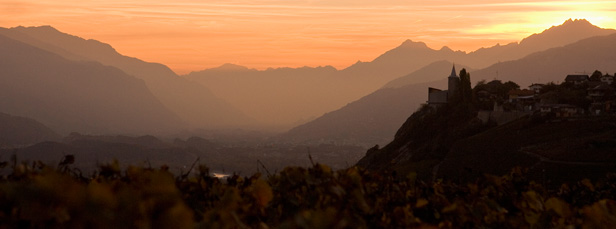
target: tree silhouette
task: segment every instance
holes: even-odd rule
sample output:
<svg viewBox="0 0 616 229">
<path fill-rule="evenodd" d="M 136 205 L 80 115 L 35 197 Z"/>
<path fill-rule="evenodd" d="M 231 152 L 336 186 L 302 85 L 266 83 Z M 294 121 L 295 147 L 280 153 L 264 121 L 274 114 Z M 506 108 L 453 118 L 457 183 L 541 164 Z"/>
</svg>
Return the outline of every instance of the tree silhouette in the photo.
<svg viewBox="0 0 616 229">
<path fill-rule="evenodd" d="M 597 70 L 595 70 L 591 76 L 590 79 L 592 81 L 599 81 L 600 79 L 603 75 L 601 71 Z"/>
<path fill-rule="evenodd" d="M 460 97 L 462 102 L 466 103 L 470 103 L 472 99 L 472 91 L 470 77 L 470 73 L 469 73 L 463 68 L 460 72 Z"/>
</svg>

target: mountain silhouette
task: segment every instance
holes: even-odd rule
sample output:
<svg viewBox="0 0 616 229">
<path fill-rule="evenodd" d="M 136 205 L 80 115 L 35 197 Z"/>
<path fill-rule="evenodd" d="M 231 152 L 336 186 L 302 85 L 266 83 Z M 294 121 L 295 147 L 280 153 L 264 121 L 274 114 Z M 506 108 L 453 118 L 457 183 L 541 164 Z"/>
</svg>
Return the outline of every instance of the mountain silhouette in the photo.
<svg viewBox="0 0 616 229">
<path fill-rule="evenodd" d="M 251 122 L 251 119 L 223 100 L 213 95 L 205 86 L 190 81 L 178 76 L 170 69 L 164 65 L 155 63 L 150 63 L 134 58 L 121 55 L 109 45 L 95 40 L 87 40 L 61 32 L 50 26 L 42 26 L 38 27 L 17 27 L 9 29 L 0 29 L 0 33 L 12 38 L 60 55 L 67 59 L 81 61 L 94 61 L 121 69 L 128 74 L 143 80 L 152 93 L 167 107 L 194 127 L 224 128 L 244 126 Z"/>
<path fill-rule="evenodd" d="M 301 142 L 319 141 L 352 142 L 366 146 L 386 143 L 392 139 L 399 125 L 414 111 L 423 103 L 427 102 L 427 93 L 428 87 L 445 88 L 447 84 L 445 78 L 451 70 L 452 63 L 439 61 L 408 75 L 392 81 L 383 88 L 340 109 L 328 113 L 310 122 L 292 129 L 282 136 Z M 612 73 L 616 71 L 616 34 L 588 38 L 559 48 L 555 48 L 529 55 L 521 59 L 498 63 L 484 69 L 469 71 L 473 82 L 484 80 L 490 81 L 494 79 L 517 82 L 523 88 L 533 83 L 562 82 L 568 74 L 585 71 L 589 74 L 596 70 Z M 415 78 L 420 82 L 440 75 L 441 80 L 427 83 L 415 84 L 409 83 Z"/>
<path fill-rule="evenodd" d="M 488 48 L 482 48 L 470 53 L 464 63 L 475 68 L 484 68 L 494 64 L 494 60 L 503 61 L 515 60 L 536 52 L 562 46 L 576 42 L 580 40 L 592 37 L 612 34 L 616 32 L 614 29 L 603 29 L 592 24 L 584 19 L 577 19 L 575 20 L 569 19 L 561 25 L 552 27 L 543 31 L 542 33 L 530 35 L 529 37 L 525 38 L 518 43 L 511 43 L 500 47 L 500 45 Z"/>
<path fill-rule="evenodd" d="M 43 124 L 35 120 L 29 118 L 14 116 L 4 113 L 0 113 L 0 137 L 0 148 L 5 147 L 13 147 L 33 144 L 45 141 L 52 141 L 61 139 L 61 136 Z"/>
<path fill-rule="evenodd" d="M 447 47 L 435 51 L 422 42 L 407 40 L 397 47 L 388 51 L 369 62 L 359 62 L 345 69 L 321 71 L 303 68 L 291 69 L 286 67 L 281 75 L 282 70 L 271 70 L 259 71 L 231 65 L 191 73 L 185 77 L 208 86 L 218 96 L 226 100 L 246 113 L 262 120 L 268 120 L 272 123 L 282 122 L 291 123 L 320 115 L 342 107 L 375 91 L 387 84 L 387 87 L 400 87 L 406 85 L 440 80 L 440 75 L 436 74 L 417 77 L 407 77 L 401 81 L 389 82 L 438 61 L 448 61 L 467 66 L 471 69 L 480 69 L 501 62 L 519 59 L 533 53 L 569 44 L 586 38 L 614 33 L 616 30 L 599 28 L 583 20 L 569 20 L 560 25 L 552 27 L 538 34 L 534 34 L 517 43 L 498 45 L 468 53 L 453 50 Z M 236 93 L 231 93 L 238 91 L 250 92 L 250 98 L 244 98 Z"/>
<path fill-rule="evenodd" d="M 486 68 L 472 72 L 471 77 L 473 81 L 484 79 L 488 80 L 497 79 L 504 81 L 513 81 L 524 87 L 528 86 L 533 83 L 562 82 L 567 74 L 585 73 L 590 75 L 595 70 L 612 73 L 616 71 L 616 38 L 616 33 L 611 35 L 588 38 L 572 44 L 535 53 L 518 60 L 504 62 L 498 63 Z"/>
<path fill-rule="evenodd" d="M 0 109 L 6 113 L 35 119 L 59 133 L 64 134 L 75 131 L 86 133 L 158 133 L 172 131 L 184 126 L 178 117 L 157 100 L 148 89 L 143 81 L 127 74 L 116 68 L 102 65 L 96 62 L 78 61 L 68 60 L 58 55 L 0 35 L 0 93 Z"/>
</svg>

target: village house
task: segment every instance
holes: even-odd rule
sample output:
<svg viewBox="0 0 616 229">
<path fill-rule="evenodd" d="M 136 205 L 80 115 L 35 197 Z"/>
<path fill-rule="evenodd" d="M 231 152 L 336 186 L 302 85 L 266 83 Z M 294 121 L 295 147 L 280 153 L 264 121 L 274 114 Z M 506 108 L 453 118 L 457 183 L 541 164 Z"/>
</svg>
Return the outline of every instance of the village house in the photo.
<svg viewBox="0 0 616 229">
<path fill-rule="evenodd" d="M 544 86 L 544 84 L 531 84 L 529 87 L 529 89 L 535 92 L 535 94 L 539 94 Z"/>
<path fill-rule="evenodd" d="M 514 90 L 510 90 L 508 93 L 508 99 L 509 103 L 511 103 L 516 110 L 525 111 L 530 111 L 534 110 L 536 102 L 535 93 L 535 91 L 526 89 L 518 90 L 520 89 L 516 89 Z"/>
<path fill-rule="evenodd" d="M 540 111 L 542 115 L 554 115 L 554 117 L 559 118 L 565 118 L 576 117 L 581 115 L 584 113 L 582 109 L 573 105 L 567 104 L 542 104 L 540 107 Z"/>
<path fill-rule="evenodd" d="M 600 81 L 603 83 L 607 83 L 605 84 L 611 85 L 614 81 L 614 76 L 608 75 L 607 74 L 602 76 L 601 75 Z"/>
<path fill-rule="evenodd" d="M 599 85 L 588 89 L 588 97 L 592 102 L 589 108 L 590 113 L 594 115 L 598 115 L 607 113 L 612 112 L 612 105 L 614 98 L 614 88 L 610 85 L 606 83 L 603 83 Z"/>
<path fill-rule="evenodd" d="M 575 85 L 580 85 L 585 83 L 589 81 L 589 76 L 587 75 L 567 75 L 565 79 L 565 82 L 572 83 Z"/>
</svg>

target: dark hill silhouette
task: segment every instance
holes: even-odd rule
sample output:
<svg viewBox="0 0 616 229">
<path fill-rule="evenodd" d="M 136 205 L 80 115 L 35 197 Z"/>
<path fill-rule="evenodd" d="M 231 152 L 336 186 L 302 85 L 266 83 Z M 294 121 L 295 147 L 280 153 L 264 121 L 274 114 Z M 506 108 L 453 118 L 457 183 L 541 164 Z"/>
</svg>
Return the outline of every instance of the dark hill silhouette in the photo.
<svg viewBox="0 0 616 229">
<path fill-rule="evenodd" d="M 216 97 L 204 86 L 187 80 L 178 76 L 165 65 L 145 62 L 136 58 L 121 55 L 109 45 L 95 40 L 89 40 L 63 33 L 50 26 L 43 26 L 39 27 L 19 27 L 8 29 L 0 29 L 0 33 L 42 49 L 53 52 L 71 60 L 80 60 L 94 61 L 116 67 L 129 74 L 144 80 L 147 86 L 162 103 L 194 127 L 221 128 L 244 126 L 250 122 L 249 118 L 221 99 Z"/>
<path fill-rule="evenodd" d="M 46 141 L 60 140 L 61 136 L 43 124 L 33 119 L 23 117 L 8 115 L 10 114 L 0 113 L 0 147 L 10 147 L 28 145 Z"/>
<path fill-rule="evenodd" d="M 591 24 L 585 20 L 569 20 L 561 25 L 552 27 L 538 34 L 534 34 L 520 42 L 480 49 L 470 53 L 454 51 L 447 47 L 436 50 L 429 48 L 425 43 L 408 40 L 397 47 L 388 51 L 369 62 L 359 62 L 338 72 L 332 69 L 326 72 L 301 68 L 287 70 L 283 77 L 276 71 L 258 71 L 230 65 L 217 69 L 212 69 L 188 74 L 188 78 L 199 82 L 211 88 L 215 94 L 227 100 L 232 104 L 243 109 L 248 114 L 254 114 L 260 118 L 289 123 L 315 116 L 334 110 L 373 92 L 389 82 L 400 77 L 413 72 L 431 63 L 443 60 L 454 62 L 476 69 L 484 68 L 496 63 L 518 59 L 533 53 L 569 44 L 586 38 L 614 33 L 613 29 L 602 29 Z M 393 83 L 413 84 L 441 80 L 437 74 L 415 78 L 407 78 L 403 81 Z M 236 94 L 229 93 L 236 91 L 250 91 L 250 98 L 241 98 Z M 277 115 L 269 115 L 273 111 L 296 111 Z M 488 78 L 493 79 L 495 74 Z"/>
<path fill-rule="evenodd" d="M 616 158 L 614 154 L 616 150 L 616 136 L 614 130 L 616 121 L 613 117 L 603 118 L 572 120 L 565 122 L 553 122 L 537 123 L 531 118 L 526 118 L 486 131 L 453 144 L 450 151 L 437 169 L 432 171 L 437 178 L 471 181 L 485 173 L 498 175 L 508 173 L 512 167 L 519 166 L 529 168 L 530 177 L 540 180 L 547 179 L 545 183 L 559 184 L 565 181 L 575 181 L 587 178 L 596 178 L 604 176 L 608 172 L 616 172 Z"/>
<path fill-rule="evenodd" d="M 74 131 L 90 133 L 159 133 L 174 130 L 183 126 L 179 118 L 159 102 L 150 92 L 143 81 L 133 77 L 116 68 L 105 66 L 95 62 L 71 61 L 55 54 L 0 35 L 0 68 L 2 72 L 0 79 L 0 107 L 3 112 L 35 119 L 62 134 Z"/>
<path fill-rule="evenodd" d="M 484 125 L 473 115 L 477 113 L 459 106 L 455 107 L 450 106 L 436 112 L 425 109 L 415 113 L 403 124 L 396 134 L 395 140 L 381 149 L 372 149 L 358 162 L 360 166 L 376 170 L 392 169 L 404 174 L 414 172 L 424 179 L 435 179 L 444 178 L 448 180 L 471 182 L 485 174 L 502 175 L 507 173 L 517 166 L 529 168 L 529 177 L 546 184 L 577 181 L 586 178 L 592 179 L 602 177 L 608 172 L 616 172 L 616 157 L 612 154 L 616 150 L 614 126 L 616 122 L 615 117 L 589 118 L 559 122 L 546 122 L 537 115 L 523 118 L 500 126 Z"/>
</svg>

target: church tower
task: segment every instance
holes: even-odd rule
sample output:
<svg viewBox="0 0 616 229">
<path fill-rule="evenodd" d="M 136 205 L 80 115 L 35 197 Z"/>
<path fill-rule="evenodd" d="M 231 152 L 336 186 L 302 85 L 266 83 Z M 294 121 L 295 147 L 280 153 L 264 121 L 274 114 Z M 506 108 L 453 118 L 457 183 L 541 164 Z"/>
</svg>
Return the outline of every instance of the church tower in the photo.
<svg viewBox="0 0 616 229">
<path fill-rule="evenodd" d="M 460 78 L 457 76 L 455 68 L 455 64 L 454 64 L 450 75 L 448 78 L 448 100 L 451 100 L 452 97 L 457 94 L 459 90 Z"/>
</svg>

